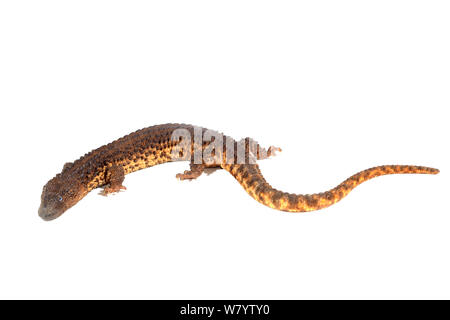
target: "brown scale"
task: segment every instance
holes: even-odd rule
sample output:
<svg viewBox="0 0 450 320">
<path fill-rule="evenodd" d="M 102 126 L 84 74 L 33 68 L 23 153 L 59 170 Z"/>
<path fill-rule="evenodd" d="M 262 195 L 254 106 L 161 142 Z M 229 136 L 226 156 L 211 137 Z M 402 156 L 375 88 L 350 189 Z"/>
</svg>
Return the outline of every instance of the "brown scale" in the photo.
<svg viewBox="0 0 450 320">
<path fill-rule="evenodd" d="M 44 220 L 53 220 L 74 205 L 93 189 L 104 186 L 103 195 L 126 189 L 122 184 L 125 175 L 155 165 L 177 160 L 172 159 L 172 152 L 179 142 L 172 140 L 172 135 L 176 129 L 186 129 L 193 138 L 195 128 L 191 125 L 179 124 L 167 124 L 154 126 L 137 131 L 90 152 L 74 162 L 65 164 L 63 170 L 47 183 L 43 189 L 39 214 Z M 214 152 L 211 159 L 206 159 L 200 164 L 194 164 L 192 158 L 189 170 L 175 176 L 181 180 L 194 179 L 200 176 L 203 172 L 222 168 L 231 173 L 251 197 L 263 204 L 272 208 L 285 211 L 296 212 L 312 211 L 327 207 L 337 202 L 347 195 L 352 189 L 363 182 L 378 176 L 390 174 L 418 173 L 425 174 L 437 174 L 439 170 L 427 167 L 396 165 L 380 166 L 365 170 L 352 176 L 333 189 L 323 193 L 307 195 L 286 193 L 273 188 L 264 179 L 257 164 L 251 161 L 264 159 L 273 155 L 282 149 L 271 147 L 267 150 L 261 147 L 249 137 L 239 143 L 226 136 L 220 134 L 224 140 L 223 148 L 224 158 L 220 158 Z M 203 151 L 210 146 L 210 141 L 199 144 L 195 141 L 190 141 L 191 155 L 196 151 Z M 237 154 L 238 146 L 241 142 L 245 143 L 245 160 L 244 164 L 238 164 Z M 226 138 L 232 141 L 230 148 L 235 150 L 227 149 Z M 204 128 L 199 128 L 203 134 L 208 130 Z"/>
</svg>

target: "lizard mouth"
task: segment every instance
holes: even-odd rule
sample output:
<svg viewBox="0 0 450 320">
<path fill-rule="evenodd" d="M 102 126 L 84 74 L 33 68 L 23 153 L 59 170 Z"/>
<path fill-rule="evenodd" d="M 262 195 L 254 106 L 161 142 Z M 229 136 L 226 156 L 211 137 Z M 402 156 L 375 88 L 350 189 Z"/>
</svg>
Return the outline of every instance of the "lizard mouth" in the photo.
<svg viewBox="0 0 450 320">
<path fill-rule="evenodd" d="M 62 212 L 59 212 L 55 210 L 52 210 L 46 207 L 43 207 L 42 204 L 39 208 L 38 213 L 41 218 L 46 221 L 54 220 L 62 214 Z"/>
</svg>

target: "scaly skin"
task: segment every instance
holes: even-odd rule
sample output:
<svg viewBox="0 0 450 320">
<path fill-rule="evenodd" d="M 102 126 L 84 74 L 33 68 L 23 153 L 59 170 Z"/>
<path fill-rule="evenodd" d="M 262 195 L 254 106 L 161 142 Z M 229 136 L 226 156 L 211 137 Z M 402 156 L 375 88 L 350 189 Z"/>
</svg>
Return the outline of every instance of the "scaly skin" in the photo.
<svg viewBox="0 0 450 320">
<path fill-rule="evenodd" d="M 360 172 L 352 176 L 336 187 L 326 192 L 308 195 L 300 195 L 283 192 L 273 188 L 266 182 L 257 165 L 250 164 L 223 165 L 224 169 L 231 173 L 247 192 L 249 195 L 259 202 L 265 205 L 278 210 L 293 212 L 307 212 L 322 209 L 332 205 L 344 198 L 350 191 L 360 184 L 368 180 L 382 175 L 395 174 L 417 173 L 424 174 L 438 174 L 439 170 L 432 168 L 418 166 L 398 165 L 388 165 L 371 168 Z"/>
<path fill-rule="evenodd" d="M 104 187 L 103 194 L 107 194 L 125 189 L 122 183 L 126 174 L 142 169 L 167 162 L 181 160 L 173 158 L 174 148 L 180 148 L 180 140 L 173 140 L 172 135 L 176 129 L 185 129 L 192 137 L 197 129 L 204 135 L 207 129 L 184 124 L 165 124 L 150 127 L 137 131 L 90 152 L 74 162 L 65 164 L 63 170 L 47 183 L 43 189 L 39 214 L 44 220 L 52 220 L 58 217 L 75 204 L 95 188 Z M 323 193 L 308 195 L 299 195 L 286 193 L 272 188 L 265 180 L 261 173 L 257 164 L 251 161 L 266 158 L 281 150 L 272 146 L 267 151 L 250 139 L 246 138 L 245 143 L 245 162 L 239 162 L 237 156 L 237 147 L 239 143 L 229 137 L 219 134 L 224 139 L 223 148 L 223 157 L 216 158 L 213 162 L 207 159 L 196 165 L 191 158 L 191 169 L 176 176 L 181 180 L 198 178 L 206 169 L 213 169 L 222 168 L 231 173 L 247 192 L 251 196 L 259 202 L 274 209 L 293 212 L 313 211 L 327 207 L 337 202 L 347 195 L 352 189 L 363 182 L 378 176 L 389 174 L 412 173 L 437 174 L 439 170 L 427 167 L 390 165 L 377 167 L 365 170 L 351 177 L 335 188 Z M 196 151 L 204 151 L 210 146 L 209 142 L 199 142 L 193 139 L 188 143 L 192 154 Z M 232 142 L 231 146 L 225 144 L 226 139 Z M 257 149 L 252 149 L 252 145 Z"/>
</svg>

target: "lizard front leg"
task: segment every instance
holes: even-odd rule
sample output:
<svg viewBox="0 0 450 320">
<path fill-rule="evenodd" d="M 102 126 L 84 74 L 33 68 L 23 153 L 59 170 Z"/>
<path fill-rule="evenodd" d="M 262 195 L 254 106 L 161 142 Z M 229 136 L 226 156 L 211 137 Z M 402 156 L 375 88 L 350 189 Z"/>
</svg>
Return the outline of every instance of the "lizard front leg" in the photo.
<svg viewBox="0 0 450 320">
<path fill-rule="evenodd" d="M 107 186 L 103 188 L 101 194 L 105 196 L 112 193 L 118 192 L 121 190 L 126 190 L 126 187 L 122 185 L 123 182 L 125 177 L 125 173 L 123 167 L 115 164 L 113 165 L 107 169 L 106 174 L 106 179 Z"/>
</svg>

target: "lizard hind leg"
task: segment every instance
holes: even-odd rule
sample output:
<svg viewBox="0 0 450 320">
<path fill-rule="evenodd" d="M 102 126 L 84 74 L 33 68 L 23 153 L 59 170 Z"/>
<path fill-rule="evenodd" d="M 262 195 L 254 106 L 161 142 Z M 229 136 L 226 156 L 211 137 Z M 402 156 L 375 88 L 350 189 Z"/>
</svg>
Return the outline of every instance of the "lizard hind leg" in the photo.
<svg viewBox="0 0 450 320">
<path fill-rule="evenodd" d="M 276 154 L 276 152 L 282 152 L 282 149 L 278 147 L 272 146 L 270 146 L 267 151 L 267 155 L 266 158 L 277 155 Z M 261 158 L 264 159 L 265 159 L 265 158 Z"/>
<path fill-rule="evenodd" d="M 195 164 L 191 163 L 190 166 L 190 170 L 187 170 L 182 173 L 180 173 L 176 174 L 176 178 L 180 180 L 193 180 L 197 178 L 204 172 L 205 168 L 206 167 L 202 164 Z"/>
<path fill-rule="evenodd" d="M 203 164 L 195 164 L 191 163 L 190 166 L 190 170 L 187 170 L 182 173 L 178 173 L 176 176 L 177 179 L 184 180 L 193 180 L 197 178 L 204 173 L 208 175 L 212 174 L 212 173 L 218 169 L 222 169 L 218 166 L 210 166 Z"/>
<path fill-rule="evenodd" d="M 260 160 L 266 159 L 268 158 L 276 155 L 276 152 L 281 152 L 282 150 L 281 148 L 273 146 L 271 146 L 266 150 L 265 148 L 261 147 L 258 145 L 257 159 Z"/>
<path fill-rule="evenodd" d="M 126 187 L 122 185 L 123 182 L 125 177 L 125 173 L 123 167 L 118 165 L 114 165 L 107 169 L 106 176 L 106 182 L 108 183 L 99 194 L 106 196 L 109 194 L 118 192 L 122 190 L 126 190 Z"/>
<path fill-rule="evenodd" d="M 259 160 L 267 159 L 268 158 L 276 155 L 276 152 L 281 152 L 282 150 L 281 148 L 273 146 L 271 146 L 267 149 L 263 147 L 256 141 L 251 138 L 246 138 L 241 140 L 239 143 L 245 143 L 245 147 L 246 153 L 248 152 L 254 154 L 252 155 L 256 155 L 256 159 Z"/>
</svg>

